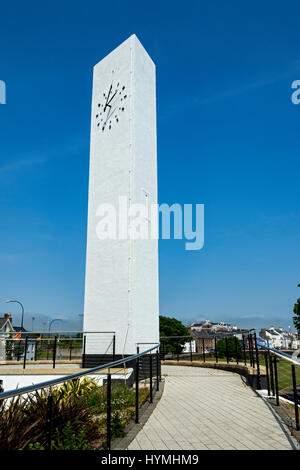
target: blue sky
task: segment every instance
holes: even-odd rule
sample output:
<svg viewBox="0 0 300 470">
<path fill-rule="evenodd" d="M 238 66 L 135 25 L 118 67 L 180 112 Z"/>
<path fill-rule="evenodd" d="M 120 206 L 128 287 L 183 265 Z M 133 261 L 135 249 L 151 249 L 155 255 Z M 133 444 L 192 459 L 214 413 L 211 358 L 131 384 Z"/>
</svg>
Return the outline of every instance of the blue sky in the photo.
<svg viewBox="0 0 300 470">
<path fill-rule="evenodd" d="M 290 98 L 292 81 L 300 78 L 300 54 L 299 3 L 291 1 L 243 1 L 129 2 L 74 1 L 15 1 L 1 5 L 1 55 L 0 78 L 7 84 L 7 105 L 0 105 L 0 205 L 1 213 L 0 236 L 0 312 L 9 310 L 4 302 L 7 298 L 18 298 L 24 303 L 28 328 L 33 314 L 41 322 L 54 317 L 65 318 L 64 327 L 79 328 L 83 306 L 85 258 L 92 66 L 134 32 L 157 64 L 158 156 L 159 203 L 205 203 L 205 247 L 199 251 L 184 251 L 184 241 L 160 241 L 160 312 L 187 321 L 207 318 L 234 322 L 244 327 L 258 327 L 273 324 L 292 325 L 292 305 L 299 295 L 300 267 L 299 146 L 300 106 L 293 105 Z M 18 324 L 18 305 L 9 308 Z"/>
</svg>

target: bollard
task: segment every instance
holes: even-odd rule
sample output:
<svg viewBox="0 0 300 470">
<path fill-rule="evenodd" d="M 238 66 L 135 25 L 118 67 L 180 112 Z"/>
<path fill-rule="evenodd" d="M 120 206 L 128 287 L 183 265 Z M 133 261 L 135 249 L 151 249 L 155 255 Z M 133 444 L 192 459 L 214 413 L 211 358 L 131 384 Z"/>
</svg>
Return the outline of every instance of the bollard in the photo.
<svg viewBox="0 0 300 470">
<path fill-rule="evenodd" d="M 194 361 L 193 360 L 192 349 L 192 340 L 190 340 L 190 362 Z"/>
<path fill-rule="evenodd" d="M 202 342 L 203 356 L 203 362 L 207 361 L 206 360 L 205 355 L 205 341 L 203 337 Z"/>
</svg>

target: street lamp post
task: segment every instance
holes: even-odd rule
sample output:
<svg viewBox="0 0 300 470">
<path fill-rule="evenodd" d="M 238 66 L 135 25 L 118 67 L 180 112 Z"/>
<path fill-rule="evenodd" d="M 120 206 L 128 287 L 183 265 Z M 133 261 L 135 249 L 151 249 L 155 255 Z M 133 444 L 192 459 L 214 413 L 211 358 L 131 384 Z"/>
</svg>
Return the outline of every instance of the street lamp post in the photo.
<svg viewBox="0 0 300 470">
<path fill-rule="evenodd" d="M 24 308 L 21 302 L 17 300 L 7 300 L 6 303 L 17 303 L 21 306 L 22 310 L 21 327 L 21 332 L 23 331 L 24 317 Z"/>
<path fill-rule="evenodd" d="M 52 324 L 56 321 L 62 321 L 62 319 L 58 318 L 56 319 L 54 319 L 49 322 L 49 337 L 50 335 L 50 331 Z"/>
<path fill-rule="evenodd" d="M 48 359 L 49 350 L 50 340 L 51 342 L 50 337 L 50 331 L 52 324 L 56 321 L 63 321 L 59 318 L 55 319 L 54 319 L 50 321 L 49 322 L 49 327 L 48 332 L 49 336 L 48 341 L 47 356 L 47 361 Z"/>
</svg>

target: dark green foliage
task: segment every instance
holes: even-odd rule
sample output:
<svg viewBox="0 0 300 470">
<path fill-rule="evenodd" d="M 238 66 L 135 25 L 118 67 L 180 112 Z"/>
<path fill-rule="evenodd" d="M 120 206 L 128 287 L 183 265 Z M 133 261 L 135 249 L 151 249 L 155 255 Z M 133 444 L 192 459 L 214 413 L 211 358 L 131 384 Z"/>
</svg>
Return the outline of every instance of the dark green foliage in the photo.
<svg viewBox="0 0 300 470">
<path fill-rule="evenodd" d="M 238 352 L 238 358 L 242 358 L 242 347 L 240 341 L 235 337 L 229 337 L 227 338 L 228 350 L 228 356 L 230 360 L 232 357 L 236 359 L 237 354 L 236 353 L 236 349 Z M 226 357 L 226 344 L 225 340 L 222 339 L 217 341 L 217 348 L 218 356 L 221 357 Z"/>
<path fill-rule="evenodd" d="M 85 432 L 85 426 L 82 426 L 81 430 L 76 435 L 71 424 L 69 420 L 64 428 L 61 432 L 56 428 L 55 438 L 51 444 L 51 450 L 90 450 L 86 439 Z"/>
<path fill-rule="evenodd" d="M 296 303 L 294 305 L 293 311 L 295 314 L 295 316 L 293 316 L 293 321 L 294 325 L 297 330 L 297 331 L 300 335 L 300 298 L 298 298 Z M 298 287 L 300 287 L 300 284 L 298 284 Z"/>
<path fill-rule="evenodd" d="M 124 434 L 125 424 L 119 412 L 117 411 L 116 411 L 112 413 L 111 420 L 111 430 L 113 440 L 115 438 L 123 437 Z"/>
<path fill-rule="evenodd" d="M 160 337 L 168 336 L 166 337 L 175 336 L 189 336 L 188 330 L 183 324 L 182 322 L 174 318 L 164 317 L 166 316 L 159 316 L 160 326 Z M 188 340 L 188 338 L 169 338 L 171 339 L 161 338 L 161 348 L 163 352 L 170 352 L 181 353 L 183 346 Z"/>
<path fill-rule="evenodd" d="M 52 390 L 52 414 L 53 418 L 52 425 L 52 449 L 59 450 L 85 450 L 89 448 L 104 448 L 106 440 L 106 434 L 107 386 L 99 387 L 92 379 L 84 379 L 80 382 L 76 380 L 65 384 Z M 0 414 L 1 418 L 0 433 L 0 450 L 45 450 L 46 446 L 47 426 L 47 405 L 48 393 L 42 390 L 23 397 L 0 401 Z M 112 437 L 122 437 L 126 426 L 135 412 L 135 391 L 126 386 L 112 383 Z M 141 388 L 139 394 L 140 406 L 144 403 L 149 394 L 149 388 Z"/>
<path fill-rule="evenodd" d="M 55 434 L 55 439 L 51 443 L 51 450 L 90 450 L 85 436 L 85 427 L 83 426 L 79 433 L 76 435 L 74 431 L 70 422 L 68 422 L 64 428 L 60 433 L 57 428 Z M 28 449 L 31 450 L 45 450 L 45 447 L 38 442 L 33 443 L 29 444 Z"/>
<path fill-rule="evenodd" d="M 135 407 L 135 393 L 133 389 L 129 389 L 126 385 L 120 384 L 112 383 L 112 409 L 114 410 L 121 411 L 128 410 Z M 107 403 L 106 396 L 107 398 L 107 388 L 108 387 L 104 386 L 94 391 L 86 397 L 86 406 L 93 409 L 95 413 L 106 413 Z M 140 389 L 139 397 L 140 405 L 142 405 L 146 399 L 149 393 L 148 389 Z"/>
<path fill-rule="evenodd" d="M 27 449 L 32 444 L 38 443 L 43 448 L 46 443 L 46 433 L 47 425 L 46 421 L 47 407 L 47 393 L 43 391 L 39 392 L 35 392 L 23 398 L 19 397 L 12 399 L 9 403 L 3 399 L 0 403 L 0 413 L 1 417 L 0 436 L 0 450 L 8 450 Z M 86 407 L 84 402 L 71 395 L 63 400 L 61 400 L 58 394 L 53 394 L 53 429 L 58 429 L 58 433 L 62 431 L 70 420 L 72 423 L 73 432 L 79 435 L 84 425 L 88 436 L 94 436 L 97 431 L 97 426 L 93 419 L 93 413 L 91 409 Z"/>
<path fill-rule="evenodd" d="M 39 442 L 37 442 L 33 444 L 31 443 L 30 445 L 29 443 L 28 450 L 44 450 L 46 449 L 42 446 L 41 446 Z"/>
</svg>

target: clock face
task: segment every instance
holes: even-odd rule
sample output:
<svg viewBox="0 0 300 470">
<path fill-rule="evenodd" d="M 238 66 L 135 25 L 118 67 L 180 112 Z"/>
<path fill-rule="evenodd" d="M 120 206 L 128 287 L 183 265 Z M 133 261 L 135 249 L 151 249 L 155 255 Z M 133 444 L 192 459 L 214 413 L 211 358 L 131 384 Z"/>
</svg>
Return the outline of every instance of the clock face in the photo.
<svg viewBox="0 0 300 470">
<path fill-rule="evenodd" d="M 100 95 L 95 114 L 96 126 L 97 130 L 102 132 L 109 131 L 113 128 L 112 127 L 118 124 L 121 117 L 125 110 L 126 100 L 127 102 L 128 97 L 125 86 L 116 79 L 112 79 L 111 83 L 106 90 L 103 91 Z"/>
</svg>

